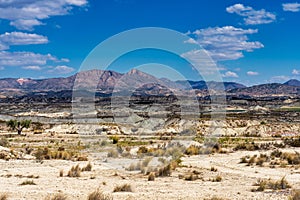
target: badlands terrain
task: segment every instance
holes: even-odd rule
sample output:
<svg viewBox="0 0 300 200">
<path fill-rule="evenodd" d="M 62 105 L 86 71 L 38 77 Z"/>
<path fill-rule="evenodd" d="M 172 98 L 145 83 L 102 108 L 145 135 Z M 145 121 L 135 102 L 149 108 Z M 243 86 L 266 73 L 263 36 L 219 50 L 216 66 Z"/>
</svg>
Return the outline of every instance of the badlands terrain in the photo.
<svg viewBox="0 0 300 200">
<path fill-rule="evenodd" d="M 209 83 L 214 90 L 209 92 L 207 87 L 200 88 L 202 82 L 192 83 L 192 90 L 187 90 L 183 87 L 177 92 L 157 84 L 140 85 L 128 99 L 121 89 L 115 92 L 115 96 L 111 94 L 110 78 L 106 78 L 100 85 L 93 100 L 88 92 L 79 91 L 83 98 L 71 91 L 63 90 L 70 86 L 67 80 L 56 80 L 62 85 L 50 90 L 51 80 L 38 81 L 28 80 L 19 84 L 20 80 L 2 80 L 0 107 L 0 199 L 120 199 L 200 199 L 299 199 L 300 193 L 300 112 L 299 88 L 294 82 L 248 87 L 233 83 L 225 83 L 226 97 L 218 105 L 208 93 L 218 96 L 218 83 Z M 24 121 L 29 119 L 32 124 L 19 135 L 6 124 L 10 120 Z M 138 77 L 149 77 L 133 70 L 130 75 L 138 82 Z M 196 93 L 196 108 L 194 100 L 186 94 Z M 114 78 L 120 75 L 111 73 Z M 184 98 L 173 94 L 181 94 Z M 97 198 L 95 194 L 102 196 Z"/>
</svg>

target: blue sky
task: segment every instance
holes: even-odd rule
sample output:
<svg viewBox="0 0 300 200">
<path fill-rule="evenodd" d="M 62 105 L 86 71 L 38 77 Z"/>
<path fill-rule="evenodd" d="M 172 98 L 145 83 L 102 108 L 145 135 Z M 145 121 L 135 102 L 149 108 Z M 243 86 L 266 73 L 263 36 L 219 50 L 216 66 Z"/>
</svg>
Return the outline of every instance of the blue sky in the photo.
<svg viewBox="0 0 300 200">
<path fill-rule="evenodd" d="M 143 27 L 162 27 L 181 32 L 192 38 L 191 42 L 201 45 L 208 53 L 216 63 L 224 80 L 240 82 L 249 85 L 271 82 L 283 82 L 292 78 L 300 79 L 300 53 L 299 49 L 300 43 L 300 4 L 293 0 L 278 0 L 271 3 L 267 1 L 239 0 L 212 0 L 208 1 L 192 0 L 54 0 L 22 0 L 0 0 L 0 77 L 21 77 L 40 78 L 64 76 L 72 75 L 78 71 L 82 62 L 92 49 L 96 47 L 99 43 L 114 35 L 127 30 Z M 127 59 L 120 59 L 116 62 L 120 68 L 116 66 L 111 69 L 123 72 L 127 70 L 120 65 L 135 65 L 134 60 L 145 56 L 150 53 L 146 51 L 141 55 L 140 53 L 128 55 Z M 165 60 L 176 61 L 173 55 L 153 53 L 149 54 L 156 57 L 156 63 Z M 179 60 L 176 67 L 188 71 L 187 64 Z M 170 75 L 169 79 L 176 79 L 176 76 Z M 192 75 L 186 79 L 196 79 Z M 151 73 L 151 64 L 147 69 Z"/>
</svg>

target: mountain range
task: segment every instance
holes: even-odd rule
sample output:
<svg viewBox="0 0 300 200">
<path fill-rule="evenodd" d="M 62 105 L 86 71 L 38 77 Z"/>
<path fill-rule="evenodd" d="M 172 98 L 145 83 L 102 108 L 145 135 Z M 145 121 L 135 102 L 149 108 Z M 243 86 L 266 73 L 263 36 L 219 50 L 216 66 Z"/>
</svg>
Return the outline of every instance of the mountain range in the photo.
<svg viewBox="0 0 300 200">
<path fill-rule="evenodd" d="M 254 96 L 257 95 L 291 95 L 299 97 L 300 95 L 300 81 L 295 79 L 290 80 L 282 84 L 280 83 L 271 83 L 252 86 L 248 87 L 242 84 L 233 82 L 198 81 L 174 81 L 164 78 L 160 79 L 138 70 L 134 69 L 124 74 L 113 71 L 92 70 L 80 72 L 68 77 L 64 78 L 33 79 L 21 78 L 6 78 L 0 79 L 0 98 L 26 95 L 30 93 L 55 92 L 69 91 L 75 88 L 79 90 L 91 90 L 96 89 L 96 91 L 105 94 L 109 94 L 113 92 L 132 91 L 145 95 L 156 94 L 162 95 L 176 92 L 182 94 L 188 94 L 192 91 L 197 91 L 197 94 L 207 94 L 209 89 L 210 93 L 225 90 L 227 94 L 246 95 Z"/>
</svg>

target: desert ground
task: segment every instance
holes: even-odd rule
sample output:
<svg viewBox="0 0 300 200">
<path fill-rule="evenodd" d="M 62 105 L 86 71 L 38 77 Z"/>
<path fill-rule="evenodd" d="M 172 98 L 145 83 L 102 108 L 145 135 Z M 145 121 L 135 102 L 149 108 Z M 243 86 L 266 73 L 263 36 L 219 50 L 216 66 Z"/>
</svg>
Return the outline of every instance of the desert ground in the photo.
<svg viewBox="0 0 300 200">
<path fill-rule="evenodd" d="M 177 132 L 179 128 L 172 124 L 161 133 L 152 132 L 143 135 L 128 133 L 130 129 L 119 124 L 107 123 L 91 125 L 88 129 L 97 130 L 97 134 L 81 134 L 75 131 L 78 125 L 69 122 L 52 124 L 40 123 L 32 123 L 31 128 L 25 129 L 20 136 L 14 131 L 10 131 L 6 126 L 5 121 L 1 121 L 0 166 L 0 194 L 8 199 L 55 199 L 55 195 L 61 194 L 68 199 L 88 199 L 89 194 L 97 190 L 106 195 L 106 199 L 248 199 L 292 199 L 300 187 L 300 141 L 299 137 L 300 129 L 297 113 L 292 112 L 284 114 L 285 120 L 280 120 L 275 114 L 268 118 L 261 114 L 256 117 L 240 114 L 228 115 L 217 136 L 212 138 L 206 135 L 210 128 L 210 122 L 206 117 L 192 123 L 193 130 Z M 175 131 L 170 134 L 170 128 Z M 50 117 L 57 117 L 56 113 Z M 185 135 L 189 131 L 193 133 Z"/>
</svg>

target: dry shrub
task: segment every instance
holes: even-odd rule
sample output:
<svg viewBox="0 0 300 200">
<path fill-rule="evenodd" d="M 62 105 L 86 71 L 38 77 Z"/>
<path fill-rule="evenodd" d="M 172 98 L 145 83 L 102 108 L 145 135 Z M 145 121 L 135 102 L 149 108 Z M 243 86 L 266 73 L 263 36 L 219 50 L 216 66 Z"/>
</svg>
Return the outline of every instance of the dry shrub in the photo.
<svg viewBox="0 0 300 200">
<path fill-rule="evenodd" d="M 161 167 L 158 171 L 158 172 L 157 176 L 161 177 L 170 176 L 171 174 L 171 169 L 172 171 L 171 164 L 168 164 L 168 165 Z"/>
<path fill-rule="evenodd" d="M 155 179 L 155 174 L 156 173 L 152 172 L 148 175 L 148 181 L 154 181 Z"/>
<path fill-rule="evenodd" d="M 213 182 L 221 182 L 222 181 L 222 177 L 219 175 L 218 175 L 214 178 L 210 180 Z"/>
<path fill-rule="evenodd" d="M 0 139 L 0 146 L 5 147 L 9 147 L 10 145 L 8 140 L 6 139 L 8 138 L 2 137 Z"/>
<path fill-rule="evenodd" d="M 57 193 L 59 194 L 55 194 L 52 196 L 48 196 L 44 199 L 47 200 L 67 200 L 68 198 L 65 194 Z"/>
<path fill-rule="evenodd" d="M 33 180 L 27 180 L 25 181 L 24 181 L 18 185 L 36 185 L 36 182 L 35 184 Z"/>
<path fill-rule="evenodd" d="M 88 195 L 88 196 L 87 200 L 113 200 L 113 197 L 112 196 L 108 194 L 104 194 L 100 189 L 98 189 L 96 190 Z"/>
<path fill-rule="evenodd" d="M 216 197 L 212 197 L 208 199 L 205 198 L 204 200 L 226 200 L 224 198 Z"/>
<path fill-rule="evenodd" d="M 298 190 L 293 190 L 291 196 L 290 195 L 289 200 L 300 200 L 300 189 L 296 189 Z"/>
<path fill-rule="evenodd" d="M 199 176 L 195 174 L 191 173 L 188 174 L 184 176 L 184 180 L 189 181 L 194 181 L 200 178 L 199 177 Z"/>
<path fill-rule="evenodd" d="M 114 188 L 113 192 L 133 192 L 133 191 L 130 184 L 122 184 L 124 185 L 119 185 Z"/>
<path fill-rule="evenodd" d="M 107 156 L 108 157 L 117 158 L 119 155 L 118 151 L 115 149 L 110 149 L 109 151 L 108 149 Z"/>
<path fill-rule="evenodd" d="M 8 199 L 8 195 L 4 193 L 5 194 L 0 194 L 0 200 L 7 200 Z"/>
<path fill-rule="evenodd" d="M 62 170 L 59 171 L 59 176 L 62 177 L 63 177 L 64 173 L 64 171 Z"/>
<path fill-rule="evenodd" d="M 258 191 L 264 191 L 265 189 L 280 190 L 286 189 L 291 187 L 287 181 L 286 181 L 285 177 L 284 177 L 279 180 L 275 181 L 274 181 L 270 179 L 268 180 L 263 180 L 259 179 L 254 185 L 259 187 L 256 189 L 252 189 L 253 192 Z"/>
<path fill-rule="evenodd" d="M 196 145 L 192 145 L 190 146 L 186 149 L 185 154 L 190 155 L 198 155 L 199 153 L 199 147 L 195 146 Z"/>
<path fill-rule="evenodd" d="M 218 170 L 218 169 L 212 166 L 210 170 L 210 171 L 215 172 L 219 171 Z"/>
<path fill-rule="evenodd" d="M 80 177 L 81 173 L 81 169 L 80 169 L 79 165 L 74 166 L 76 167 L 72 166 L 72 168 L 68 171 L 68 175 L 66 176 L 71 177 Z"/>
<path fill-rule="evenodd" d="M 91 171 L 92 170 L 92 166 L 90 162 L 86 165 L 86 166 L 82 168 L 82 171 Z"/>
</svg>

